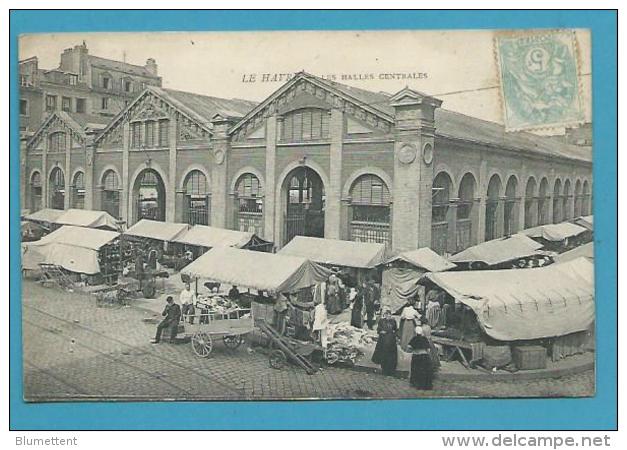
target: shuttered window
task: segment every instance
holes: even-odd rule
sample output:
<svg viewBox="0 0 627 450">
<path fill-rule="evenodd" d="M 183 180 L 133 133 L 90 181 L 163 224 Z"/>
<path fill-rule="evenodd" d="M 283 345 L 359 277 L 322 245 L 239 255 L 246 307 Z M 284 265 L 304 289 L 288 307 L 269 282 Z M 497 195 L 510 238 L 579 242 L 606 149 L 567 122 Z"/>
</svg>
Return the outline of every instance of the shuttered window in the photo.
<svg viewBox="0 0 627 450">
<path fill-rule="evenodd" d="M 310 108 L 306 109 L 302 109 L 288 113 L 284 116 L 283 121 L 282 134 L 281 139 L 286 142 L 298 142 L 325 139 L 329 137 L 329 116 L 326 110 Z"/>
<path fill-rule="evenodd" d="M 362 175 L 355 183 L 351 191 L 352 204 L 379 206 L 388 206 L 390 202 L 390 194 L 389 190 L 383 181 L 378 177 L 374 175 Z"/>
</svg>

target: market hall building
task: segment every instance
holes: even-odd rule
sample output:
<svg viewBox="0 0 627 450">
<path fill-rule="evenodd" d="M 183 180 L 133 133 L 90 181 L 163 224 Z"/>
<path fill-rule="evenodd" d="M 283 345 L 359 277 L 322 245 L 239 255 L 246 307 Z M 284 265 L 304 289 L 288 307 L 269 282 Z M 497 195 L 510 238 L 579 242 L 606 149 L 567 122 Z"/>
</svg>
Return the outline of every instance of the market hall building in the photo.
<svg viewBox="0 0 627 450">
<path fill-rule="evenodd" d="M 130 226 L 143 218 L 254 231 L 280 248 L 296 235 L 385 243 L 398 252 L 428 246 L 441 254 L 453 253 L 480 242 L 515 233 L 523 228 L 571 219 L 591 212 L 592 172 L 591 148 L 570 144 L 559 139 L 520 132 L 505 132 L 503 126 L 446 110 L 438 98 L 407 88 L 393 95 L 375 93 L 326 80 L 300 72 L 261 103 L 217 98 L 150 86 L 101 129 L 93 129 L 72 119 L 71 113 L 55 114 L 47 119 L 23 149 L 21 191 L 24 209 L 83 207 L 107 211 Z"/>
</svg>

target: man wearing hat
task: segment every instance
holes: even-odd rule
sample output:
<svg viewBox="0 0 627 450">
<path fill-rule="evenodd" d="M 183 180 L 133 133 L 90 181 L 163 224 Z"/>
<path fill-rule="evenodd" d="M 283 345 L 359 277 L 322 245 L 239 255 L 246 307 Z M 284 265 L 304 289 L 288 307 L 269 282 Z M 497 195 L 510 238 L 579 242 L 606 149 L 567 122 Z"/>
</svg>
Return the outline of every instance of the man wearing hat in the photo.
<svg viewBox="0 0 627 450">
<path fill-rule="evenodd" d="M 175 303 L 172 296 L 166 297 L 167 304 L 162 314 L 165 318 L 157 325 L 156 336 L 150 343 L 156 344 L 160 342 L 162 331 L 171 326 L 170 342 L 174 342 L 178 330 L 178 325 L 181 315 L 181 309 L 179 305 Z"/>
</svg>

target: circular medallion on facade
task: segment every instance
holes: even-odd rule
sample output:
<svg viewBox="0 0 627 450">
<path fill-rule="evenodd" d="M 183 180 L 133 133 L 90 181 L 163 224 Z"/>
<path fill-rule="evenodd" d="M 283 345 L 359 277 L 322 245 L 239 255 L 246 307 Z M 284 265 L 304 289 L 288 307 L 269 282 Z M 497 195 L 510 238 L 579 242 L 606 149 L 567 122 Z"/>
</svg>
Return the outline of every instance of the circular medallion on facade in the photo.
<svg viewBox="0 0 627 450">
<path fill-rule="evenodd" d="M 424 145 L 423 150 L 423 160 L 428 166 L 433 160 L 433 148 L 432 144 L 428 143 Z"/>
<path fill-rule="evenodd" d="M 400 162 L 404 164 L 408 164 L 412 163 L 415 159 L 416 155 L 416 147 L 411 144 L 403 144 L 400 149 L 398 154 L 398 158 Z"/>
<path fill-rule="evenodd" d="M 214 156 L 216 164 L 221 165 L 224 161 L 224 157 L 225 155 L 223 150 L 217 150 L 214 152 Z"/>
</svg>

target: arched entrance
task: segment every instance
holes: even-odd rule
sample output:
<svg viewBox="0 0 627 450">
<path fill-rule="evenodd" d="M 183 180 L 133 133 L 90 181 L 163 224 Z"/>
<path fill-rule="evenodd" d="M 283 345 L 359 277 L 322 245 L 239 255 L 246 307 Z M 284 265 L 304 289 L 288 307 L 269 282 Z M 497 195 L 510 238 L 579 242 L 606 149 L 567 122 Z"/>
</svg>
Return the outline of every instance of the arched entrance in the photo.
<svg viewBox="0 0 627 450">
<path fill-rule="evenodd" d="M 59 167 L 55 167 L 50 173 L 49 184 L 49 207 L 53 209 L 58 209 L 63 210 L 65 203 L 65 179 L 63 171 Z"/>
<path fill-rule="evenodd" d="M 296 168 L 289 173 L 283 182 L 282 191 L 286 204 L 285 215 L 284 245 L 288 243 L 293 237 L 298 235 L 314 237 L 324 237 L 325 192 L 322 180 L 318 173 L 311 168 L 303 166 Z"/>
<path fill-rule="evenodd" d="M 134 218 L 136 222 L 142 219 L 165 221 L 165 212 L 166 208 L 165 195 L 165 185 L 160 175 L 154 169 L 144 169 L 137 177 L 134 184 L 133 189 Z"/>
</svg>

